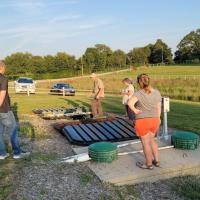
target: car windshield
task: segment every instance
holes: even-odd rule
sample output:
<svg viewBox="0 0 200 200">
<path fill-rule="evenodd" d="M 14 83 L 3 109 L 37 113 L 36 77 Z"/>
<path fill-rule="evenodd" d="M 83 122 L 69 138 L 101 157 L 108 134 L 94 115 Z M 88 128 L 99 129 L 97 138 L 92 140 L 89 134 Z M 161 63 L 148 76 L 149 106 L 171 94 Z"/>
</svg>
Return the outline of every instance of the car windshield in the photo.
<svg viewBox="0 0 200 200">
<path fill-rule="evenodd" d="M 57 88 L 70 88 L 70 85 L 68 84 L 57 84 Z"/>
<path fill-rule="evenodd" d="M 24 78 L 20 78 L 20 80 L 19 78 L 17 82 L 20 83 L 33 83 L 33 80 L 31 79 Z"/>
</svg>

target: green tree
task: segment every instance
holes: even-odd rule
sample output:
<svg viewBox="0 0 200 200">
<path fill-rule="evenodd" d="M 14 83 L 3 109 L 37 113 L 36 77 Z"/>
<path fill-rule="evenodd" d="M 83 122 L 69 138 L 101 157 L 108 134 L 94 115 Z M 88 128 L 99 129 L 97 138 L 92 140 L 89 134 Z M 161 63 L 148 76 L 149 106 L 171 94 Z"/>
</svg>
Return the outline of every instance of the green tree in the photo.
<svg viewBox="0 0 200 200">
<path fill-rule="evenodd" d="M 33 73 L 45 73 L 47 70 L 45 64 L 45 59 L 43 57 L 39 56 L 32 56 L 32 58 L 30 60 L 30 66 L 29 64 L 30 69 L 29 71 Z"/>
<path fill-rule="evenodd" d="M 57 71 L 62 70 L 66 70 L 73 71 L 74 68 L 75 70 L 76 60 L 74 56 L 71 56 L 64 52 L 58 52 L 55 57 L 55 70 Z"/>
<path fill-rule="evenodd" d="M 96 61 L 96 65 L 95 66 L 94 71 L 104 70 L 107 66 L 108 67 L 109 58 L 112 54 L 112 50 L 110 49 L 111 48 L 103 44 L 96 44 L 95 47 L 97 51 Z"/>
<path fill-rule="evenodd" d="M 123 51 L 119 49 L 115 51 L 110 55 L 109 56 L 107 59 L 107 65 L 110 67 L 118 68 L 122 68 L 126 66 L 126 55 L 124 51 L 123 53 Z"/>
<path fill-rule="evenodd" d="M 97 68 L 98 63 L 97 61 L 98 53 L 96 48 L 87 48 L 85 54 L 83 55 L 83 59 L 84 71 L 88 71 L 89 73 L 93 71 L 93 69 Z"/>
<path fill-rule="evenodd" d="M 44 60 L 46 71 L 51 73 L 52 72 L 56 72 L 57 70 L 56 66 L 55 65 L 55 57 L 51 55 L 46 55 L 48 56 L 44 56 Z"/>
<path fill-rule="evenodd" d="M 166 43 L 165 43 L 160 39 L 158 39 L 154 45 L 149 45 L 151 52 L 150 56 L 149 57 L 149 62 L 154 64 L 159 63 L 169 63 L 169 64 L 173 63 L 172 53 L 170 48 L 168 47 Z"/>
<path fill-rule="evenodd" d="M 200 62 L 200 29 L 195 30 L 197 31 L 193 31 L 188 34 L 185 36 L 184 37 L 177 46 L 178 50 L 175 53 L 175 62 L 180 62 L 180 63 L 189 61 L 190 62 Z"/>
<path fill-rule="evenodd" d="M 132 50 L 127 54 L 128 60 L 128 64 L 135 65 L 135 66 L 146 65 L 148 64 L 148 58 L 150 54 L 150 51 L 148 47 L 143 47 L 139 48 L 135 48 Z"/>
<path fill-rule="evenodd" d="M 6 57 L 5 59 L 5 63 L 6 63 L 8 69 L 7 72 L 8 74 L 12 74 L 13 76 L 13 74 L 24 73 L 24 74 L 30 72 L 31 68 L 30 67 L 30 63 L 32 58 L 32 54 L 28 53 L 23 53 L 19 52 L 17 53 L 11 54 L 11 55 Z"/>
</svg>

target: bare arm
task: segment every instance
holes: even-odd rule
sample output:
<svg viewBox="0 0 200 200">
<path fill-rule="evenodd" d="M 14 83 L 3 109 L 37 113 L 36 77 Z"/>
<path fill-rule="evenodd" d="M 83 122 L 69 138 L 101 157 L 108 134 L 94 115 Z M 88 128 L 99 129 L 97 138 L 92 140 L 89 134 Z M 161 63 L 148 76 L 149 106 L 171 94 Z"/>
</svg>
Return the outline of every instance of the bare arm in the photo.
<svg viewBox="0 0 200 200">
<path fill-rule="evenodd" d="M 134 92 L 129 90 L 128 92 L 123 92 L 120 94 L 125 95 L 131 96 L 135 93 Z"/>
<path fill-rule="evenodd" d="M 99 88 L 99 90 L 95 98 L 98 99 L 99 99 L 99 93 L 100 95 L 103 91 L 103 88 Z"/>
<path fill-rule="evenodd" d="M 136 109 L 135 105 L 138 100 L 138 98 L 134 96 L 128 101 L 128 105 L 131 110 L 136 114 L 140 114 L 141 112 L 141 110 Z"/>
<path fill-rule="evenodd" d="M 2 90 L 1 92 L 0 90 L 0 105 L 1 107 L 3 103 L 6 95 L 6 90 Z"/>
</svg>

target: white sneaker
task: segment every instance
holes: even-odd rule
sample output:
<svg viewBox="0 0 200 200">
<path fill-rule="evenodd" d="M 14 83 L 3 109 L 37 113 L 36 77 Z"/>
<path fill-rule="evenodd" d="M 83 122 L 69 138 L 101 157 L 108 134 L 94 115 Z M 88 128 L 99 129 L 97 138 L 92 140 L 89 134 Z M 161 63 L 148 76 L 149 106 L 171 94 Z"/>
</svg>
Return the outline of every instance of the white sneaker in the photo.
<svg viewBox="0 0 200 200">
<path fill-rule="evenodd" d="M 13 155 L 14 160 L 15 159 L 18 159 L 26 157 L 30 155 L 30 152 L 22 152 L 18 155 Z"/>
<path fill-rule="evenodd" d="M 0 160 L 3 160 L 7 158 L 7 156 L 8 158 L 10 154 L 8 153 L 5 154 L 7 155 L 0 155 Z"/>
</svg>

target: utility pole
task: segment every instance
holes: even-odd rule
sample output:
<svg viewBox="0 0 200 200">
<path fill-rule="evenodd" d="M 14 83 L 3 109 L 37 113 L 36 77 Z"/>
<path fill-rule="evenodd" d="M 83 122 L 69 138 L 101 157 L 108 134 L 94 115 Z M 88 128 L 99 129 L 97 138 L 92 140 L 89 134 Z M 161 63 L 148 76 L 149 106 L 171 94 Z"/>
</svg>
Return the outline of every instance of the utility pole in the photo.
<svg viewBox="0 0 200 200">
<path fill-rule="evenodd" d="M 81 56 L 81 73 L 83 77 L 83 56 Z"/>
<path fill-rule="evenodd" d="M 161 50 L 162 61 L 162 65 L 163 63 L 163 47 L 161 47 L 162 52 Z"/>
</svg>

